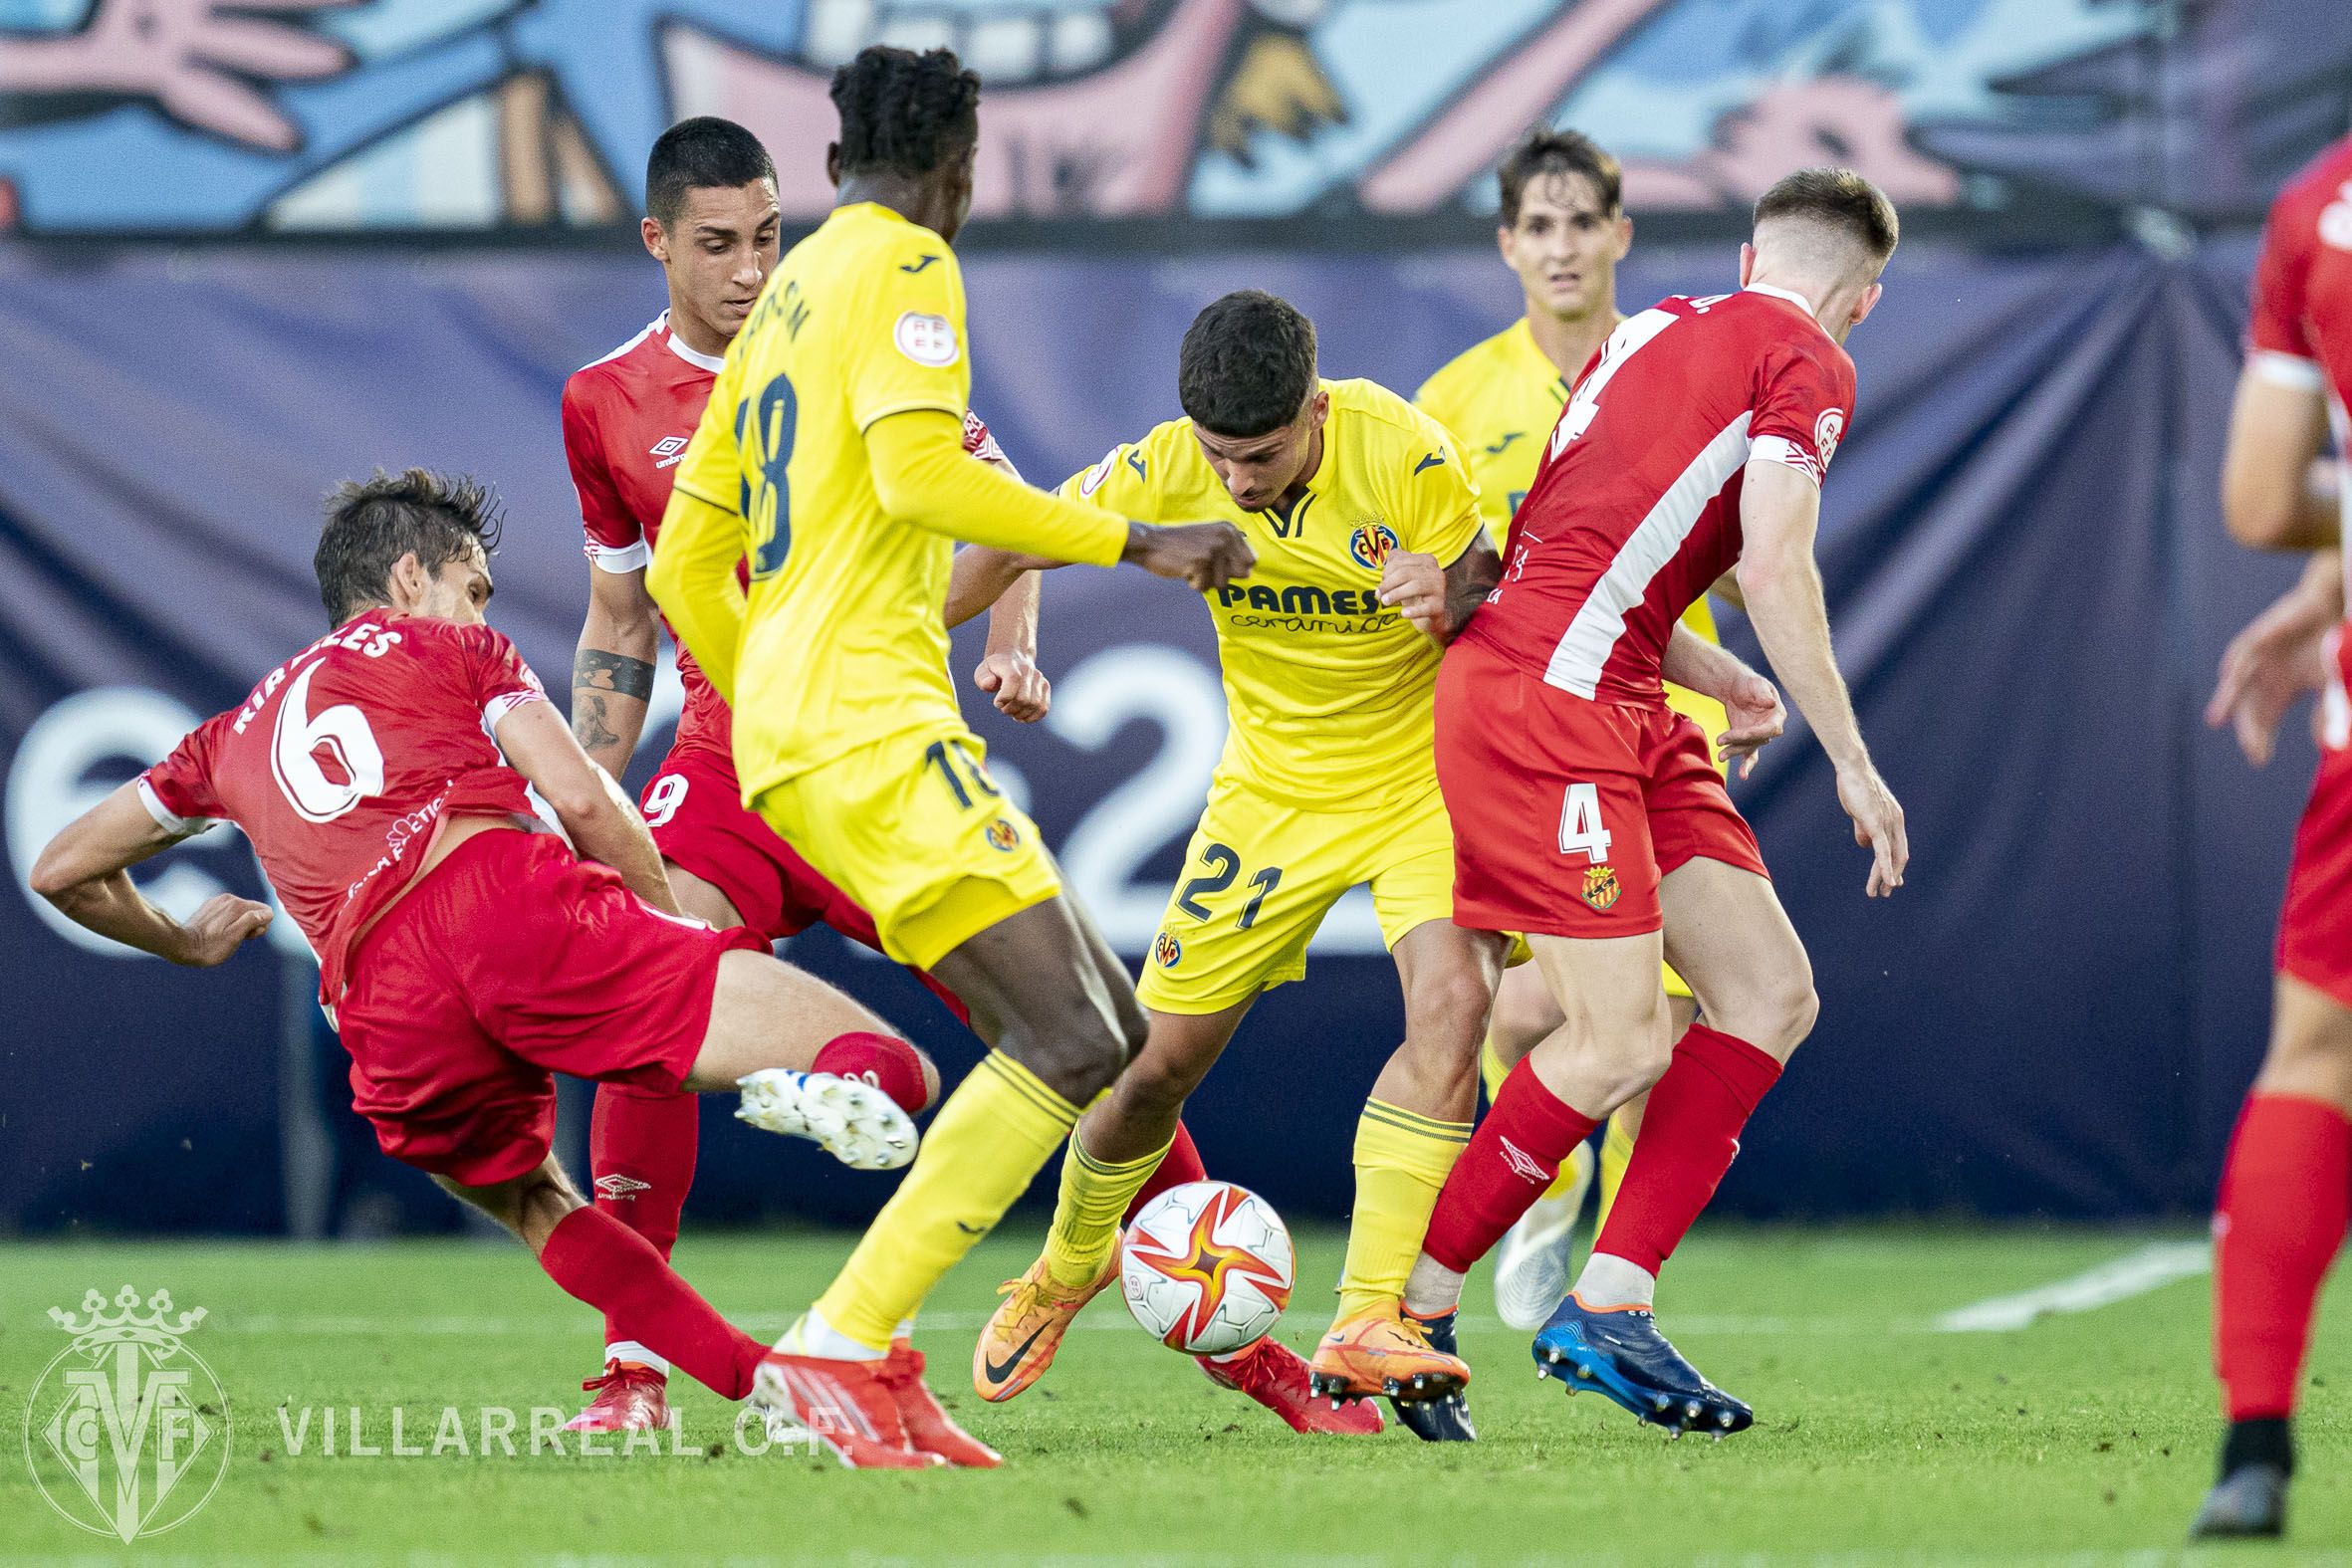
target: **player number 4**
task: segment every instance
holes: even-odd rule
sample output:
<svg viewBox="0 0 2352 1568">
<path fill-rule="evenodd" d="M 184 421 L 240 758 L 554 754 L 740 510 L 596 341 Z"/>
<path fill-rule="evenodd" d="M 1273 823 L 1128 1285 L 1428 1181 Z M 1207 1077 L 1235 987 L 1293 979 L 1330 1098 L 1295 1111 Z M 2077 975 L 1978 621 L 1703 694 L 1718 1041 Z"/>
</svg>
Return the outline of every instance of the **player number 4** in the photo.
<svg viewBox="0 0 2352 1568">
<path fill-rule="evenodd" d="M 1607 859 L 1611 835 L 1603 825 L 1596 785 L 1590 783 L 1576 783 L 1568 785 L 1565 791 L 1559 833 L 1559 848 L 1562 855 L 1582 850 L 1590 862 L 1597 863 Z"/>
</svg>

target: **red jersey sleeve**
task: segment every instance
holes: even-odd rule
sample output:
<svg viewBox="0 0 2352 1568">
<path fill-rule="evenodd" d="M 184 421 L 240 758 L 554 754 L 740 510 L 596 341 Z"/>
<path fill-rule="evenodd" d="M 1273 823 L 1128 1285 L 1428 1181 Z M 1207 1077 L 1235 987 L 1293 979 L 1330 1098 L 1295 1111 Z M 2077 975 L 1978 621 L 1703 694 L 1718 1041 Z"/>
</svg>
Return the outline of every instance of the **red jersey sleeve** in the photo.
<svg viewBox="0 0 2352 1568">
<path fill-rule="evenodd" d="M 1782 463 L 1820 483 L 1846 428 L 1855 385 L 1849 362 L 1828 359 L 1813 342 L 1776 343 L 1764 358 L 1759 394 L 1750 423 L 1750 459 Z"/>
<path fill-rule="evenodd" d="M 189 836 L 209 829 L 225 812 L 214 788 L 212 771 L 220 734 L 230 715 L 220 714 L 188 734 L 165 759 L 144 771 L 134 782 L 140 799 L 156 822 L 175 836 Z"/>
<path fill-rule="evenodd" d="M 2261 378 L 2292 387 L 2315 390 L 2324 387 L 2324 375 L 2307 333 L 2306 280 L 2317 228 L 2300 180 L 2281 193 L 2269 212 L 2251 282 L 2248 334 L 2248 366 Z"/>
<path fill-rule="evenodd" d="M 1004 451 L 986 424 L 977 414 L 967 410 L 964 420 L 964 450 L 982 461 L 1001 465 L 1019 479 L 1019 471 Z"/>
<path fill-rule="evenodd" d="M 649 562 L 649 553 L 640 525 L 622 500 L 612 480 L 594 418 L 594 384 L 583 372 L 567 381 L 562 399 L 562 425 L 568 462 L 580 505 L 588 559 L 598 567 L 615 572 L 643 569 Z"/>
<path fill-rule="evenodd" d="M 485 728 L 494 733 L 499 722 L 514 710 L 529 703 L 547 700 L 544 686 L 506 635 L 485 624 L 450 626 L 450 632 L 461 666 L 469 697 L 481 712 Z"/>
</svg>

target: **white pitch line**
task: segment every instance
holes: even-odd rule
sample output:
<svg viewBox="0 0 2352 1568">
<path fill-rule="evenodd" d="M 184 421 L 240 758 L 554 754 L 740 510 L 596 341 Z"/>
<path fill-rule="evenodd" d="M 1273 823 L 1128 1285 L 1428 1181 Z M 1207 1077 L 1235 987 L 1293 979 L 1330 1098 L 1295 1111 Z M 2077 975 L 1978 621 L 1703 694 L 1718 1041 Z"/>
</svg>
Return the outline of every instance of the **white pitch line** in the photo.
<svg viewBox="0 0 2352 1568">
<path fill-rule="evenodd" d="M 1979 1301 L 1942 1315 L 1935 1326 L 1945 1332 L 2008 1331 L 2022 1328 L 2044 1316 L 2088 1311 L 2149 1292 L 2184 1278 L 2207 1274 L 2213 1266 L 2209 1241 L 2155 1242 L 2079 1274 L 2022 1292 Z"/>
</svg>

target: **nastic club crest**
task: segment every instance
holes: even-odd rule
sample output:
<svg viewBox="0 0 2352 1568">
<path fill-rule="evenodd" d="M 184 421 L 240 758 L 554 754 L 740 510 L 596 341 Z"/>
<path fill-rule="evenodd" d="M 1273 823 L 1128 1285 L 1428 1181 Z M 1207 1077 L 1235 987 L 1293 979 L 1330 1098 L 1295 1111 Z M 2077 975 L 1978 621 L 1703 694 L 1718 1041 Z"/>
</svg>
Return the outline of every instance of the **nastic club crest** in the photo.
<svg viewBox="0 0 2352 1568">
<path fill-rule="evenodd" d="M 1604 864 L 1586 868 L 1580 897 L 1595 911 L 1607 911 L 1618 899 L 1622 889 L 1614 867 Z"/>
<path fill-rule="evenodd" d="M 79 1316 L 52 1307 L 48 1315 L 73 1339 L 37 1379 L 25 1411 L 25 1457 L 38 1488 L 60 1514 L 84 1529 L 126 1542 L 170 1529 L 189 1518 L 209 1499 L 225 1471 L 232 1442 L 228 1399 L 211 1370 L 184 1343 L 207 1314 L 203 1308 L 175 1313 L 168 1291 L 158 1290 L 144 1300 L 126 1283 L 110 1304 L 96 1289 L 86 1293 Z"/>
</svg>

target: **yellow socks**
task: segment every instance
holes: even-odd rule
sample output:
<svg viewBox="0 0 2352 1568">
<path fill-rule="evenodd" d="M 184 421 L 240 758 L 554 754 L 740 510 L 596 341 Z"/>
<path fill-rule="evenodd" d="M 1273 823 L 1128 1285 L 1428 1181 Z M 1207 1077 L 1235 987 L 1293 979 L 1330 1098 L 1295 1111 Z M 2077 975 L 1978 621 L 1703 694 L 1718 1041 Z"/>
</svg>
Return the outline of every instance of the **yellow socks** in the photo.
<svg viewBox="0 0 2352 1568">
<path fill-rule="evenodd" d="M 1633 1152 L 1636 1134 L 1628 1131 L 1623 1115 L 1612 1115 L 1607 1124 L 1600 1153 L 1598 1205 L 1594 1234 L 1605 1225 Z"/>
<path fill-rule="evenodd" d="M 1359 1120 L 1353 1158 L 1357 1181 L 1337 1317 L 1343 1321 L 1371 1308 L 1394 1306 L 1419 1253 L 1439 1193 L 1473 1130 L 1470 1123 L 1440 1121 L 1370 1098 Z"/>
<path fill-rule="evenodd" d="M 898 1324 L 910 1318 L 941 1277 L 1004 1216 L 1075 1123 L 1080 1110 L 1045 1085 L 1033 1072 L 1003 1053 L 992 1051 L 945 1100 L 901 1186 L 885 1205 L 816 1308 L 823 1323 L 861 1345 L 878 1351 L 886 1349 Z"/>
<path fill-rule="evenodd" d="M 1082 1129 L 1071 1136 L 1065 1152 L 1056 1210 L 1043 1254 L 1050 1274 L 1058 1283 L 1074 1288 L 1089 1285 L 1101 1274 L 1117 1239 L 1118 1227 L 1130 1203 L 1162 1161 L 1173 1143 L 1133 1161 L 1114 1163 L 1098 1161 L 1083 1148 Z"/>
</svg>

